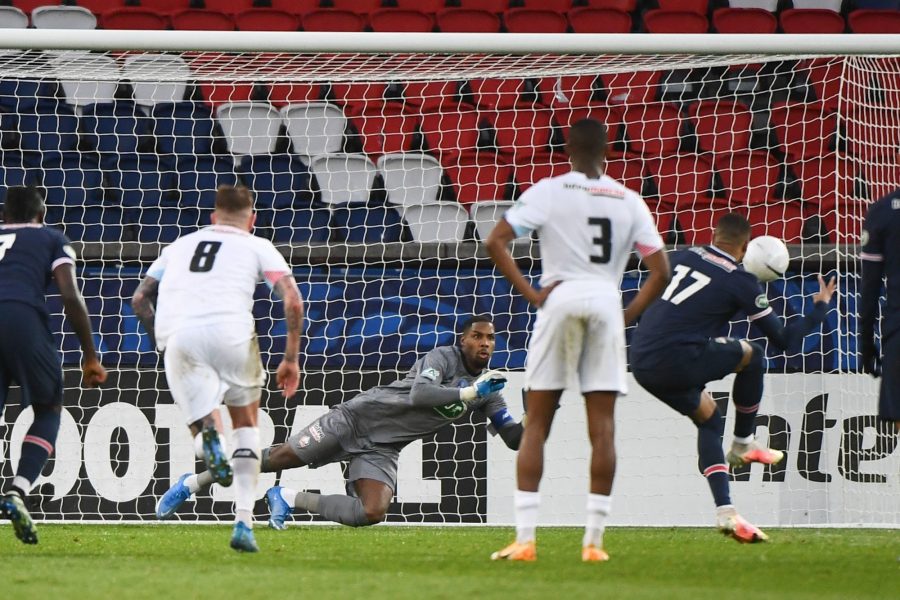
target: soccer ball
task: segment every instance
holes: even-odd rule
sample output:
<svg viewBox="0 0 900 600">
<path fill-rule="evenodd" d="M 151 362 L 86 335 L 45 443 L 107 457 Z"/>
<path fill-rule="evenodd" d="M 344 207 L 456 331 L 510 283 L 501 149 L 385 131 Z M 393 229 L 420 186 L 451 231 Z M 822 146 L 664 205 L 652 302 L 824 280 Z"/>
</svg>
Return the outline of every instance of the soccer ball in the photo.
<svg viewBox="0 0 900 600">
<path fill-rule="evenodd" d="M 750 241 L 742 262 L 745 270 L 753 274 L 762 282 L 772 281 L 783 276 L 789 265 L 789 252 L 783 241 L 773 236 L 759 236 Z"/>
</svg>

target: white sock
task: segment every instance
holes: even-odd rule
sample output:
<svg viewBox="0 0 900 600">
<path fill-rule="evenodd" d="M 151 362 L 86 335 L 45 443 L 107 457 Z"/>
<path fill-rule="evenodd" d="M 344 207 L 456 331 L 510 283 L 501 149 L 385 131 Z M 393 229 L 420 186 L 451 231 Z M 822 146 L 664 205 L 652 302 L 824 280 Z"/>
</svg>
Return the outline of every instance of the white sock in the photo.
<svg viewBox="0 0 900 600">
<path fill-rule="evenodd" d="M 733 441 L 734 444 L 743 445 L 747 445 L 753 442 L 755 437 L 752 433 L 750 436 L 744 437 L 734 436 Z"/>
<path fill-rule="evenodd" d="M 282 488 L 280 492 L 282 498 L 289 506 L 294 507 L 297 494 L 299 493 L 295 490 L 288 488 Z"/>
<path fill-rule="evenodd" d="M 30 493 L 33 487 L 33 483 L 26 478 L 17 474 L 13 479 L 11 485 L 23 491 L 26 495 Z"/>
<path fill-rule="evenodd" d="M 194 436 L 194 446 L 195 454 L 196 458 L 203 459 L 204 455 L 203 448 L 202 431 Z"/>
<path fill-rule="evenodd" d="M 209 471 L 204 471 L 200 473 L 190 476 L 185 480 L 184 484 L 192 494 L 195 494 L 201 490 L 210 486 L 214 481 L 212 475 Z"/>
<path fill-rule="evenodd" d="M 602 540 L 605 527 L 605 523 L 611 509 L 611 497 L 606 495 L 590 493 L 587 499 L 587 517 L 585 531 L 583 539 L 583 546 L 588 546 L 592 545 L 598 548 L 602 548 Z"/>
<path fill-rule="evenodd" d="M 514 494 L 514 505 L 516 525 L 516 539 L 517 543 L 526 543 L 535 541 L 540 502 L 540 493 L 526 491 L 516 490 Z"/>
<path fill-rule="evenodd" d="M 242 427 L 234 430 L 232 437 L 235 449 L 232 457 L 234 499 L 236 521 L 242 522 L 249 527 L 252 527 L 252 515 L 256 497 L 256 490 L 260 469 L 260 452 L 259 429 L 254 427 Z"/>
</svg>

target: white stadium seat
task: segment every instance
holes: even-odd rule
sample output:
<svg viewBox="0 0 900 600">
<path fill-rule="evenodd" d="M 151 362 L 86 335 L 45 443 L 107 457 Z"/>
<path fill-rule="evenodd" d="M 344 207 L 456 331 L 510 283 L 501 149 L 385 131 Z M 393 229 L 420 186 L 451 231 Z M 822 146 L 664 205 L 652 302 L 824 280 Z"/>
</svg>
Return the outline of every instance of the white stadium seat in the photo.
<svg viewBox="0 0 900 600">
<path fill-rule="evenodd" d="M 86 8 L 75 6 L 38 6 L 31 12 L 31 21 L 34 28 L 41 29 L 96 29 L 97 20 L 93 13 Z"/>
<path fill-rule="evenodd" d="M 0 28 L 27 28 L 29 24 L 29 17 L 21 10 L 11 6 L 0 6 Z"/>
<path fill-rule="evenodd" d="M 275 151 L 277 143 L 279 130 L 281 125 L 281 116 L 277 110 L 268 103 L 258 102 L 237 102 L 223 104 L 217 108 L 216 113 L 217 120 L 223 132 L 229 151 L 235 155 L 248 155 L 269 154 Z"/>
<path fill-rule="evenodd" d="M 347 124 L 347 120 L 339 106 L 325 102 L 294 103 L 283 107 L 281 112 L 288 136 L 291 141 L 294 153 L 309 157 L 325 154 L 340 152 L 343 146 L 344 132 Z"/>
<path fill-rule="evenodd" d="M 188 82 L 191 78 L 191 73 L 186 61 L 179 56 L 166 54 L 143 54 L 126 57 L 123 67 L 124 78 L 131 82 L 134 91 L 133 98 L 138 105 L 151 107 L 157 104 L 179 102 L 184 99 Z"/>
<path fill-rule="evenodd" d="M 317 156 L 312 158 L 309 166 L 311 171 L 315 176 L 320 189 L 322 202 L 329 205 L 341 204 L 350 202 L 359 203 L 367 202 L 372 189 L 377 171 L 376 167 L 366 155 L 360 154 L 337 153 Z"/>
<path fill-rule="evenodd" d="M 419 204 L 427 204 L 436 202 L 440 193 L 441 179 L 443 171 L 439 161 L 432 156 L 422 153 L 395 153 L 382 155 L 377 162 L 377 167 L 383 178 L 388 201 L 393 204 L 408 206 Z"/>
<path fill-rule="evenodd" d="M 407 206 L 404 210 L 403 215 L 416 242 L 460 242 L 464 240 L 468 221 L 468 216 L 465 209 L 460 205 L 455 203 L 435 203 L 421 205 Z"/>
<path fill-rule="evenodd" d="M 470 212 L 471 218 L 475 226 L 478 236 L 482 241 L 486 241 L 489 234 L 496 224 L 507 210 L 515 203 L 511 201 L 483 201 L 474 203 L 470 205 Z"/>
</svg>

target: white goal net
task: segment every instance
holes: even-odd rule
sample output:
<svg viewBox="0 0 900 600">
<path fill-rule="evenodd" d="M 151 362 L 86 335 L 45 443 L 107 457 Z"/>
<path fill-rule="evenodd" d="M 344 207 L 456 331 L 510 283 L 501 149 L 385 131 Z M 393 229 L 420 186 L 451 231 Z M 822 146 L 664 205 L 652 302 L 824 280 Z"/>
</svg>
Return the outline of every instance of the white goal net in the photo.
<svg viewBox="0 0 900 600">
<path fill-rule="evenodd" d="M 606 122 L 609 132 L 608 174 L 643 194 L 670 246 L 709 243 L 717 217 L 732 210 L 749 216 L 755 234 L 782 237 L 793 249 L 790 275 L 768 286 L 771 303 L 786 319 L 808 308 L 818 272 L 837 274 L 840 292 L 823 328 L 790 354 L 771 349 L 759 434 L 788 453 L 783 466 L 734 472 L 733 498 L 750 519 L 761 524 L 829 524 L 900 525 L 900 454 L 897 437 L 876 422 L 876 383 L 859 373 L 856 348 L 857 240 L 868 203 L 900 185 L 900 48 L 894 53 L 790 52 L 576 52 L 564 50 L 567 36 L 557 36 L 559 52 L 497 52 L 499 36 L 481 36 L 468 51 L 392 51 L 389 36 L 379 52 L 331 51 L 222 51 L 233 40 L 250 43 L 264 34 L 219 34 L 218 51 L 184 37 L 163 36 L 168 46 L 138 34 L 140 44 L 111 46 L 98 31 L 94 51 L 27 47 L 25 36 L 0 53 L 0 203 L 8 185 L 38 185 L 45 191 L 48 223 L 63 229 L 80 250 L 79 273 L 109 381 L 99 392 L 77 387 L 78 345 L 55 300 L 52 322 L 67 368 L 66 403 L 58 446 L 36 491 L 35 515 L 50 520 L 152 521 L 155 501 L 179 475 L 195 467 L 189 435 L 168 393 L 160 361 L 129 307 L 133 289 L 163 245 L 208 223 L 217 185 L 243 183 L 256 195 L 257 235 L 272 239 L 292 264 L 307 303 L 302 389 L 291 402 L 266 392 L 261 419 L 264 444 L 280 442 L 331 406 L 373 385 L 395 379 L 428 349 L 454 342 L 459 323 L 472 314 L 492 314 L 499 334 L 492 367 L 512 372 L 507 400 L 520 413 L 521 372 L 534 314 L 495 271 L 479 245 L 506 208 L 535 181 L 569 170 L 563 149 L 570 124 L 587 116 Z M 478 422 L 452 426 L 404 450 L 390 522 L 509 523 L 515 457 Z M 706 524 L 713 506 L 697 472 L 693 426 L 631 384 L 632 393 L 620 401 L 615 523 L 635 525 Z M 587 480 L 587 449 L 580 402 L 567 396 L 550 441 L 542 523 L 581 524 Z M 340 464 L 261 476 L 260 495 L 272 484 L 341 493 L 344 485 Z M 0 478 L 11 477 L 30 417 L 12 396 L 0 425 Z M 265 362 L 274 369 L 285 339 L 280 307 L 261 289 L 255 312 Z M 217 487 L 186 505 L 181 520 L 231 519 L 230 491 Z M 538 242 L 518 241 L 514 254 L 532 277 L 540 272 Z M 634 293 L 642 275 L 635 265 L 622 282 L 624 296 Z M 759 338 L 746 321 L 736 321 L 730 334 Z M 79 32 L 78 48 L 90 47 L 94 32 Z M 728 381 L 711 386 L 727 404 Z"/>
</svg>

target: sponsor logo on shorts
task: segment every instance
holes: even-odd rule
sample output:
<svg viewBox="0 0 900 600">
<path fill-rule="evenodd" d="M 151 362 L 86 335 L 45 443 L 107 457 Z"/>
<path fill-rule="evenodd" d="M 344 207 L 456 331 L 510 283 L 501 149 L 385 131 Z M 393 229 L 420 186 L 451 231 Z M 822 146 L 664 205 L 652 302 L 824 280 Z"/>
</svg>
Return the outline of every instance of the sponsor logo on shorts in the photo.
<svg viewBox="0 0 900 600">
<path fill-rule="evenodd" d="M 309 427 L 309 431 L 312 437 L 316 442 L 320 442 L 324 436 L 324 433 L 320 425 L 314 424 Z"/>
<path fill-rule="evenodd" d="M 757 308 L 764 309 L 769 307 L 769 302 L 767 297 L 765 294 L 758 295 L 755 300 L 755 305 Z"/>
<path fill-rule="evenodd" d="M 309 445 L 310 441 L 311 441 L 309 436 L 305 435 L 304 435 L 299 438 L 298 443 L 299 447 L 301 448 L 305 448 Z"/>
</svg>

